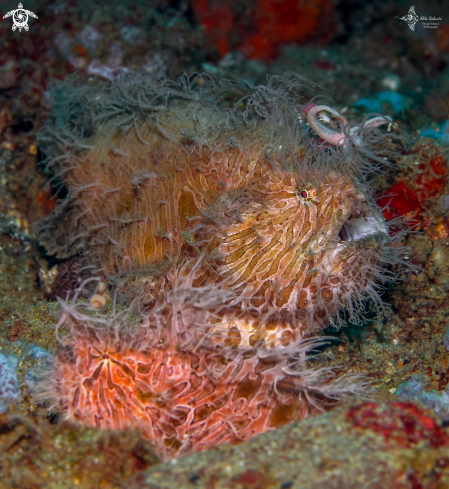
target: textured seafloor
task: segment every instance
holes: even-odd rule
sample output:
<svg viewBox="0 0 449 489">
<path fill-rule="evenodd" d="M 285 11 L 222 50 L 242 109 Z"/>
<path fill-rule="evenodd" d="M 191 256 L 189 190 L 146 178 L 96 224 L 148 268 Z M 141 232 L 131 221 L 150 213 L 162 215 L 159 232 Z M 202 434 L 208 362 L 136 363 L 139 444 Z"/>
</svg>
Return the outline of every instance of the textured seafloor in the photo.
<svg viewBox="0 0 449 489">
<path fill-rule="evenodd" d="M 416 5 L 417 11 L 429 11 L 443 19 L 438 29 L 412 31 L 394 16 L 403 16 L 409 7 L 385 1 L 375 10 L 354 2 L 316 2 L 315 9 L 304 11 L 286 34 L 289 23 L 278 11 L 292 6 L 284 0 L 275 9 L 271 2 L 233 2 L 220 6 L 199 2 L 127 6 L 116 2 L 101 7 L 80 3 L 30 3 L 25 6 L 36 13 L 40 19 L 30 19 L 30 31 L 12 32 L 8 18 L 0 24 L 0 356 L 0 407 L 14 401 L 0 417 L 0 488 L 240 487 L 245 488 L 360 487 L 448 488 L 449 433 L 445 427 L 449 418 L 449 323 L 449 133 L 445 124 L 449 117 L 449 16 L 439 2 Z M 32 225 L 53 210 L 52 190 L 47 188 L 35 133 L 47 115 L 48 91 L 53 82 L 75 71 L 87 81 L 90 76 L 109 78 L 135 66 L 153 72 L 164 69 L 173 77 L 196 70 L 258 83 L 265 81 L 266 74 L 300 73 L 332 91 L 333 105 L 351 120 L 359 120 L 366 112 L 380 110 L 399 123 L 413 139 L 396 162 L 396 169 L 375 177 L 373 184 L 387 219 L 405 215 L 415 218 L 420 231 L 406 239 L 411 248 L 408 259 L 422 269 L 417 275 L 405 271 L 383 297 L 394 306 L 391 318 L 383 322 L 368 316 L 361 327 L 325 331 L 337 338 L 314 362 L 314 366 L 340 367 L 336 373 L 366 373 L 375 383 L 375 404 L 354 404 L 314 419 L 290 425 L 234 447 L 223 446 L 171 464 L 160 464 L 149 443 L 134 432 L 109 433 L 59 423 L 27 393 L 27 381 L 33 369 L 55 346 L 54 327 L 59 313 L 53 292 L 54 280 L 70 281 L 70 265 L 47 257 L 33 235 Z M 1 2 L 3 13 L 17 7 L 10 2 Z"/>
<path fill-rule="evenodd" d="M 449 477 L 446 461 L 448 454 L 447 433 L 436 422 L 410 403 L 396 402 L 388 404 L 367 403 L 337 410 L 307 421 L 286 426 L 274 432 L 256 437 L 242 446 L 231 447 L 223 445 L 212 451 L 198 454 L 178 461 L 157 466 L 131 479 L 129 487 L 133 489 L 173 489 L 177 487 L 196 488 L 287 488 L 331 488 L 394 487 L 399 489 L 413 487 L 448 487 Z"/>
</svg>

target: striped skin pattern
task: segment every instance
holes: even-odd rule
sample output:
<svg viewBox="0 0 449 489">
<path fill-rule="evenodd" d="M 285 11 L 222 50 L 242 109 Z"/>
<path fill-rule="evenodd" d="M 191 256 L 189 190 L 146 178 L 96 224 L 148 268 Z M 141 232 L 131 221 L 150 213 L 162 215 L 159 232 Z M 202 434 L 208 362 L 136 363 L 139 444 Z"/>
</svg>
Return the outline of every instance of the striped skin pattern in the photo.
<svg viewBox="0 0 449 489">
<path fill-rule="evenodd" d="M 222 339 L 203 330 L 200 324 L 204 318 L 197 307 L 186 305 L 173 309 L 172 305 L 166 303 L 142 325 L 131 327 L 124 322 L 120 325 L 113 316 L 102 316 L 101 325 L 97 324 L 98 317 L 80 312 L 81 303 L 76 306 L 63 304 L 64 312 L 60 324 L 69 330 L 48 371 L 41 372 L 41 380 L 35 392 L 40 399 L 53 403 L 53 410 L 62 414 L 65 419 L 102 429 L 138 428 L 153 443 L 160 456 L 166 460 L 191 452 L 203 450 L 223 442 L 236 443 L 290 422 L 319 413 L 328 403 L 333 402 L 343 393 L 359 391 L 363 383 L 353 375 L 329 383 L 325 372 L 305 369 L 304 354 L 318 343 L 314 340 L 304 340 L 291 348 L 285 348 L 273 355 L 256 349 L 243 350 L 224 346 Z"/>
<path fill-rule="evenodd" d="M 375 264 L 379 248 L 389 243 L 385 225 L 372 200 L 357 188 L 353 179 L 334 171 L 324 176 L 310 170 L 302 175 L 291 172 L 275 172 L 260 153 L 258 141 L 247 143 L 245 152 L 234 149 L 223 155 L 197 151 L 188 157 L 158 135 L 141 128 L 140 133 L 152 148 L 152 153 L 134 134 L 113 143 L 119 152 L 129 152 L 128 158 L 114 153 L 106 143 L 100 140 L 97 148 L 65 176 L 72 193 L 78 215 L 73 214 L 71 224 L 77 226 L 77 235 L 88 235 L 86 251 L 91 261 L 110 282 L 121 282 L 128 288 L 140 288 L 133 296 L 155 298 L 177 279 L 179 266 L 183 259 L 205 253 L 203 267 L 198 271 L 194 286 L 223 282 L 239 296 L 230 303 L 225 322 L 234 321 L 230 333 L 233 342 L 239 340 L 243 346 L 252 346 L 258 341 L 266 341 L 274 347 L 294 341 L 303 332 L 310 333 L 327 324 L 341 307 L 349 303 L 356 290 L 363 290 L 372 277 L 370 266 Z M 360 241 L 341 243 L 338 233 L 349 216 L 370 215 L 378 224 L 378 232 Z M 306 190 L 311 198 L 300 196 Z"/>
<path fill-rule="evenodd" d="M 280 78 L 257 91 L 246 103 L 246 109 L 257 106 L 252 117 L 233 115 L 202 99 L 201 93 L 223 93 L 202 79 L 198 89 L 186 88 L 191 79 L 184 78 L 174 87 L 134 75 L 93 92 L 85 103 L 86 115 L 93 111 L 95 117 L 78 130 L 75 121 L 89 119 L 79 108 L 81 95 L 74 97 L 73 114 L 65 123 L 58 111 L 53 127 L 50 123 L 41 134 L 41 141 L 50 145 L 51 169 L 69 191 L 68 197 L 38 229 L 39 240 L 52 252 L 63 258 L 78 253 L 82 255 L 93 276 L 102 276 L 125 302 L 137 299 L 148 307 L 180 279 L 180 269 L 187 260 L 202 257 L 202 266 L 197 269 L 193 286 L 218 285 L 232 289 L 234 297 L 215 320 L 217 331 L 228 330 L 228 344 L 245 348 L 259 344 L 279 348 L 320 330 L 333 321 L 340 322 L 338 312 L 344 308 L 349 310 L 350 320 L 356 321 L 365 298 L 372 298 L 379 311 L 384 307 L 376 291 L 376 283 L 388 280 L 387 266 L 395 263 L 394 248 L 388 235 L 388 229 L 371 195 L 366 181 L 367 161 L 359 152 L 370 155 L 368 143 L 331 149 L 318 143 L 298 116 L 292 93 L 305 87 L 301 77 Z M 378 130 L 369 128 L 356 137 L 361 141 L 384 140 Z M 140 83 L 142 88 L 127 103 L 126 96 Z M 105 99 L 104 106 L 91 109 L 96 104 Z M 61 149 L 59 140 L 69 141 Z M 142 117 L 140 106 L 148 107 Z"/>
</svg>

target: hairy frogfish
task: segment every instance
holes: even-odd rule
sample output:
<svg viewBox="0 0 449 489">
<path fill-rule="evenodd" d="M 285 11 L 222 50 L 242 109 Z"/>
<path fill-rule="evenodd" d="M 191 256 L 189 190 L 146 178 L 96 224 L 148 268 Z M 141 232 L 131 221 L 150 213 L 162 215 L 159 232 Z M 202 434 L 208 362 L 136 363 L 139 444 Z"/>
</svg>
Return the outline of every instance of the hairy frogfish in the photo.
<svg viewBox="0 0 449 489">
<path fill-rule="evenodd" d="M 234 292 L 216 323 L 228 325 L 228 343 L 246 347 L 265 342 L 275 348 L 317 331 L 332 322 L 341 322 L 340 311 L 349 311 L 349 320 L 355 320 L 366 298 L 381 312 L 385 309 L 377 290 L 395 274 L 391 267 L 400 262 L 401 251 L 389 235 L 388 226 L 373 199 L 368 177 L 385 163 L 392 150 L 392 136 L 367 120 L 359 125 L 350 124 L 332 108 L 309 103 L 313 117 L 304 117 L 308 106 L 301 93 L 313 89 L 313 83 L 293 73 L 272 77 L 266 86 L 253 87 L 196 74 L 173 81 L 136 72 L 104 84 L 84 87 L 71 80 L 55 88 L 52 114 L 38 136 L 54 179 L 67 193 L 52 214 L 37 225 L 38 238 L 50 253 L 62 259 L 79 254 L 92 276 L 102 276 L 121 297 L 143 299 L 148 305 L 180 279 L 180 266 L 196 257 L 201 259 L 201 266 L 196 268 L 193 286 L 219 285 Z M 326 137 L 339 123 L 341 137 Z"/>
<path fill-rule="evenodd" d="M 387 281 L 395 279 L 395 268 L 402 263 L 401 234 L 392 234 L 374 200 L 368 178 L 390 162 L 398 136 L 380 127 L 393 121 L 375 114 L 355 125 L 333 109 L 304 97 L 316 87 L 303 77 L 289 73 L 270 78 L 264 87 L 218 79 L 206 74 L 185 75 L 175 81 L 134 71 L 109 82 L 85 85 L 72 78 L 54 88 L 51 114 L 38 134 L 59 203 L 53 213 L 36 225 L 37 237 L 50 254 L 62 259 L 78 256 L 82 260 L 86 281 L 101 280 L 109 285 L 112 296 L 126 306 L 123 312 L 84 312 L 85 304 L 76 302 L 79 288 L 71 302 L 61 301 L 62 316 L 58 326 L 68 331 L 60 340 L 62 344 L 34 389 L 37 396 L 70 419 L 101 428 L 137 427 L 155 443 L 164 458 L 214 446 L 222 441 L 236 442 L 316 412 L 345 393 L 359 392 L 364 383 L 358 377 L 346 377 L 329 382 L 326 371 L 306 368 L 307 354 L 318 342 L 310 337 L 331 323 L 338 324 L 344 319 L 356 322 L 367 300 L 382 314 L 388 310 L 378 294 Z M 136 326 L 129 318 L 139 316 Z"/>
</svg>

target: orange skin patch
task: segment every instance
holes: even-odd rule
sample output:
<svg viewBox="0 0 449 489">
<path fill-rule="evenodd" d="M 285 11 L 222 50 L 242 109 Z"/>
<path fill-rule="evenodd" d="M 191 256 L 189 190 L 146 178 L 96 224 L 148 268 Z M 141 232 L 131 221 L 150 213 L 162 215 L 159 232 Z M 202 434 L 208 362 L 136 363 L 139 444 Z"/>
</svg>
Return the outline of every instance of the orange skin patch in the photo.
<svg viewBox="0 0 449 489">
<path fill-rule="evenodd" d="M 95 338 L 95 333 L 83 337 L 69 336 L 63 340 L 67 346 L 57 354 L 52 375 L 60 406 L 66 418 L 103 429 L 137 428 L 156 445 L 162 457 L 168 458 L 192 451 L 204 450 L 223 442 L 235 443 L 309 415 L 317 410 L 306 399 L 298 394 L 298 381 L 281 370 L 286 366 L 286 356 L 270 361 L 260 359 L 254 350 L 244 356 L 237 350 L 214 351 L 209 343 L 194 350 L 181 348 L 172 341 L 167 346 L 161 341 L 146 351 L 137 351 L 124 345 L 114 346 L 113 333 L 109 345 Z"/>
</svg>

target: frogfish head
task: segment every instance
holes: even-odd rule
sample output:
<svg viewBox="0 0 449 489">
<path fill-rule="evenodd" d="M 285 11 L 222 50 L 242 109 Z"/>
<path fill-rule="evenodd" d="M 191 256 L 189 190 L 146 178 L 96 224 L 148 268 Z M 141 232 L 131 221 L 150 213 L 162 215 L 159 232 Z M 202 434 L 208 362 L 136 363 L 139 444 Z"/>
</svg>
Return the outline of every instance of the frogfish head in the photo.
<svg viewBox="0 0 449 489">
<path fill-rule="evenodd" d="M 322 175 L 312 171 L 300 174 L 293 172 L 268 172 L 252 180 L 252 184 L 246 188 L 222 194 L 212 201 L 207 214 L 198 219 L 196 239 L 203 244 L 209 258 L 209 266 L 202 267 L 196 274 L 194 285 L 217 283 L 225 276 L 227 285 L 236 295 L 224 313 L 229 329 L 229 340 L 240 346 L 254 346 L 261 341 L 286 346 L 300 334 L 314 332 L 326 326 L 342 308 L 355 307 L 356 300 L 370 294 L 376 299 L 375 284 L 382 276 L 383 268 L 388 261 L 391 244 L 387 225 L 371 196 L 360 187 L 354 178 L 335 171 Z"/>
<path fill-rule="evenodd" d="M 62 258 L 81 254 L 91 275 L 102 277 L 124 301 L 138 298 L 145 307 L 179 283 L 232 291 L 219 313 L 209 320 L 220 333 L 227 332 L 227 347 L 253 347 L 262 342 L 269 348 L 283 347 L 332 323 L 339 323 L 344 309 L 350 321 L 356 321 L 365 301 L 370 298 L 380 314 L 387 310 L 378 295 L 383 283 L 395 276 L 392 267 L 401 262 L 401 251 L 373 199 L 367 175 L 385 161 L 385 155 L 393 152 L 392 134 L 385 134 L 372 123 L 359 131 L 364 144 L 334 146 L 322 141 L 298 111 L 302 92 L 314 86 L 307 79 L 291 74 L 271 78 L 266 86 L 247 87 L 204 75 L 183 76 L 176 82 L 136 72 L 102 85 L 83 87 L 70 79 L 55 89 L 53 113 L 39 134 L 50 172 L 66 189 L 67 197 L 60 202 L 53 214 L 38 224 L 36 230 L 40 241 L 50 253 Z"/>
</svg>

